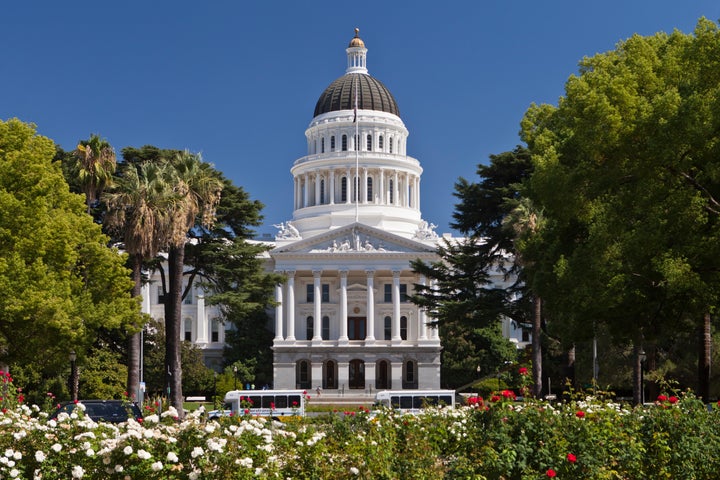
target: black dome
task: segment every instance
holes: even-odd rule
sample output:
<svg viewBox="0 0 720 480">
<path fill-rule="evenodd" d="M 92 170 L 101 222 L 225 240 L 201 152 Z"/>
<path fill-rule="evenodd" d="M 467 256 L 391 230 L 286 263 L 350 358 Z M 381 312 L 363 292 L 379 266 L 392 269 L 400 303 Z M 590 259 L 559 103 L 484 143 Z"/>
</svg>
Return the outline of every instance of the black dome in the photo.
<svg viewBox="0 0 720 480">
<path fill-rule="evenodd" d="M 358 86 L 358 109 L 381 111 L 399 116 L 399 111 L 396 101 L 388 89 L 378 80 L 367 74 L 355 73 L 349 73 L 337 79 L 328 86 L 318 99 L 314 113 L 314 117 L 329 112 L 343 110 L 353 110 L 355 106 L 355 85 Z"/>
</svg>

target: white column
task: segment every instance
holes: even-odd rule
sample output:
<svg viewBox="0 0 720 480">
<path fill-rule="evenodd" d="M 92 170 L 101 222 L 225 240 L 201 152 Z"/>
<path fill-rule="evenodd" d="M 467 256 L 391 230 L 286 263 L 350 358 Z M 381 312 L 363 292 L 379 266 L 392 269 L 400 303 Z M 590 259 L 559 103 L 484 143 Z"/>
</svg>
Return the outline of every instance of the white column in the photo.
<svg viewBox="0 0 720 480">
<path fill-rule="evenodd" d="M 400 328 L 400 271 L 395 269 L 392 273 L 393 277 L 392 292 L 393 314 L 391 326 L 392 341 L 401 341 Z"/>
<path fill-rule="evenodd" d="M 424 308 L 418 308 L 418 336 L 419 340 L 426 340 L 427 336 L 426 313 Z M 420 285 L 425 286 L 426 284 L 426 279 L 424 275 L 421 275 L 419 281 Z"/>
<path fill-rule="evenodd" d="M 405 176 L 404 193 L 404 206 L 408 207 L 411 205 L 410 198 L 410 174 L 406 172 Z"/>
<path fill-rule="evenodd" d="M 329 198 L 329 202 L 331 205 L 335 203 L 335 178 L 334 169 L 330 168 L 332 169 L 329 169 L 329 192 L 328 190 Z"/>
<path fill-rule="evenodd" d="M 286 340 L 294 342 L 296 340 L 295 335 L 295 312 L 294 281 L 295 271 L 287 271 L 288 278 L 287 283 L 287 333 Z"/>
<path fill-rule="evenodd" d="M 313 330 L 313 336 L 312 340 L 313 342 L 322 340 L 321 331 L 321 277 L 322 270 L 313 270 L 314 284 L 314 307 Z"/>
<path fill-rule="evenodd" d="M 304 180 L 303 199 L 303 207 L 307 207 L 309 204 L 309 174 L 306 172 L 304 176 Z"/>
<path fill-rule="evenodd" d="M 346 170 L 346 202 L 347 204 L 351 203 L 352 193 L 353 188 L 352 183 L 351 173 L 351 169 L 348 167 Z"/>
<path fill-rule="evenodd" d="M 278 283 L 275 287 L 275 300 L 277 304 L 275 308 L 275 341 L 283 341 L 283 303 L 282 305 L 283 297 L 283 283 Z"/>
<path fill-rule="evenodd" d="M 340 314 L 339 318 L 340 326 L 340 333 L 339 342 L 348 342 L 348 330 L 347 307 L 347 282 L 348 270 L 340 270 Z"/>
<path fill-rule="evenodd" d="M 368 173 L 367 168 L 363 167 L 363 183 L 361 191 L 362 191 L 362 202 L 363 204 L 367 204 L 367 193 Z"/>
<path fill-rule="evenodd" d="M 320 205 L 320 197 L 321 199 L 320 190 L 320 175 L 319 171 L 314 173 L 315 191 L 315 198 L 313 204 L 316 205 Z"/>
<path fill-rule="evenodd" d="M 400 205 L 400 190 L 398 180 L 399 176 L 397 171 L 395 171 L 394 174 L 393 179 L 394 177 L 393 186 L 394 190 L 393 195 L 394 196 L 393 201 L 394 199 L 393 205 L 398 206 Z"/>
<path fill-rule="evenodd" d="M 366 341 L 375 342 L 374 329 L 375 322 L 374 311 L 375 307 L 374 294 L 374 270 L 366 270 L 367 278 L 367 305 L 366 303 L 367 326 Z"/>
<path fill-rule="evenodd" d="M 387 194 L 385 191 L 385 180 L 384 169 L 380 167 L 379 172 L 379 201 L 381 205 L 386 204 L 387 200 Z"/>
<path fill-rule="evenodd" d="M 204 293 L 202 291 L 198 291 L 197 300 L 197 326 L 196 341 L 195 343 L 199 344 L 208 343 L 208 320 L 205 309 Z"/>
</svg>

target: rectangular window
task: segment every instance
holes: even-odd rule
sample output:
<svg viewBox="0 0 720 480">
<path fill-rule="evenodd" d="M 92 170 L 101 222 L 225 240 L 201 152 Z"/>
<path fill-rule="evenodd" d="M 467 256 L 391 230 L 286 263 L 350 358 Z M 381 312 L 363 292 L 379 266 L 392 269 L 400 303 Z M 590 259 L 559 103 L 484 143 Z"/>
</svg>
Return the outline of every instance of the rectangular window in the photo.
<svg viewBox="0 0 720 480">
<path fill-rule="evenodd" d="M 325 315 L 322 319 L 321 332 L 321 336 L 323 340 L 329 340 L 330 334 L 330 324 L 329 317 Z"/>
<path fill-rule="evenodd" d="M 219 342 L 219 329 L 220 323 L 218 319 L 213 319 L 211 325 L 211 342 Z"/>
<path fill-rule="evenodd" d="M 330 149 L 331 151 L 335 151 L 335 136 L 331 136 L 330 141 Z"/>
<path fill-rule="evenodd" d="M 306 302 L 309 303 L 313 303 L 314 301 L 314 285 L 312 284 L 307 284 L 306 287 Z"/>
<path fill-rule="evenodd" d="M 321 284 L 321 303 L 329 303 L 329 294 L 330 296 L 329 284 Z M 306 303 L 314 303 L 314 284 L 306 284 Z"/>
<path fill-rule="evenodd" d="M 322 293 L 321 302 L 325 303 L 329 303 L 330 301 L 330 297 L 329 284 L 322 284 Z"/>
<path fill-rule="evenodd" d="M 384 303 L 392 303 L 392 284 L 384 284 Z M 399 287 L 400 298 L 399 299 L 400 302 L 408 302 L 409 300 L 407 293 L 407 284 L 400 284 Z"/>
</svg>

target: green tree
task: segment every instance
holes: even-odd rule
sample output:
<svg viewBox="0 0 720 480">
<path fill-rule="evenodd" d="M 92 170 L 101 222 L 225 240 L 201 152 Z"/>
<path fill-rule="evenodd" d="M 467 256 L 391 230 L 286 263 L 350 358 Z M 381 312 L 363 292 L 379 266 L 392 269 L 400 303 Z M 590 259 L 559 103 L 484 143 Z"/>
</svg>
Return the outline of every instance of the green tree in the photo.
<svg viewBox="0 0 720 480">
<path fill-rule="evenodd" d="M 130 295 L 130 282 L 123 255 L 108 246 L 108 239 L 88 214 L 81 196 L 71 193 L 58 164 L 53 162 L 56 151 L 53 141 L 36 134 L 34 126 L 15 119 L 0 123 L 0 230 L 3 240 L 0 244 L 0 362 L 34 367 L 47 378 L 56 375 L 68 364 L 68 351 L 75 349 L 79 359 L 83 358 L 101 330 L 123 331 L 132 329 L 139 317 L 139 302 Z"/>
<path fill-rule="evenodd" d="M 715 23 L 701 19 L 692 35 L 676 32 L 645 37 L 636 35 L 620 43 L 615 50 L 581 60 L 580 74 L 569 79 L 559 106 L 531 106 L 523 121 L 523 137 L 532 153 L 535 169 L 527 193 L 549 221 L 544 243 L 554 260 L 541 263 L 549 285 L 556 287 L 545 303 L 568 335 L 589 335 L 588 320 L 603 323 L 618 342 L 631 341 L 635 347 L 634 380 L 635 401 L 640 399 L 640 349 L 648 349 L 648 363 L 654 365 L 657 346 L 678 327 L 677 318 L 695 318 L 697 326 L 707 324 L 706 312 L 714 313 L 718 292 L 718 231 L 720 127 L 720 33 Z M 709 352 L 699 351 L 700 364 L 709 363 Z"/>
<path fill-rule="evenodd" d="M 81 188 L 86 197 L 87 213 L 91 213 L 92 206 L 96 203 L 104 189 L 111 184 L 116 167 L 116 154 L 111 145 L 97 134 L 92 134 L 88 140 L 81 140 L 73 154 L 76 161 L 74 170 Z"/>
<path fill-rule="evenodd" d="M 144 262 L 154 259 L 163 244 L 169 208 L 176 196 L 168 179 L 166 169 L 162 164 L 149 162 L 137 163 L 124 162 L 113 189 L 104 196 L 108 208 L 104 223 L 123 243 L 126 252 L 128 253 L 133 282 L 132 295 L 140 299 L 143 279 L 142 271 Z M 127 356 L 128 369 L 127 390 L 132 397 L 138 395 L 139 385 L 141 338 L 140 331 L 148 320 L 144 319 L 136 328 L 137 332 L 130 336 L 128 341 Z"/>
</svg>

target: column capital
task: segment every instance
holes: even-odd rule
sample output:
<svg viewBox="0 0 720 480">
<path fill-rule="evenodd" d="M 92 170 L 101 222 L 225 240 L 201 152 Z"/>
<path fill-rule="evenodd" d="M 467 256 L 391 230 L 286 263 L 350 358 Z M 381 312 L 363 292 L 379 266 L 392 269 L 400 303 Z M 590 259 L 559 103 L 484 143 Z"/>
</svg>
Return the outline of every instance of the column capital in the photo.
<svg viewBox="0 0 720 480">
<path fill-rule="evenodd" d="M 323 271 L 322 269 L 313 269 L 312 271 L 313 275 L 315 278 L 319 278 L 321 275 Z"/>
<path fill-rule="evenodd" d="M 348 269 L 339 269 L 339 273 L 342 278 L 347 278 L 349 271 Z"/>
<path fill-rule="evenodd" d="M 374 269 L 369 268 L 364 270 L 368 278 L 370 278 L 374 277 L 376 270 Z"/>
<path fill-rule="evenodd" d="M 402 272 L 402 270 L 400 269 L 393 269 L 392 272 L 393 278 L 399 278 Z"/>
</svg>

